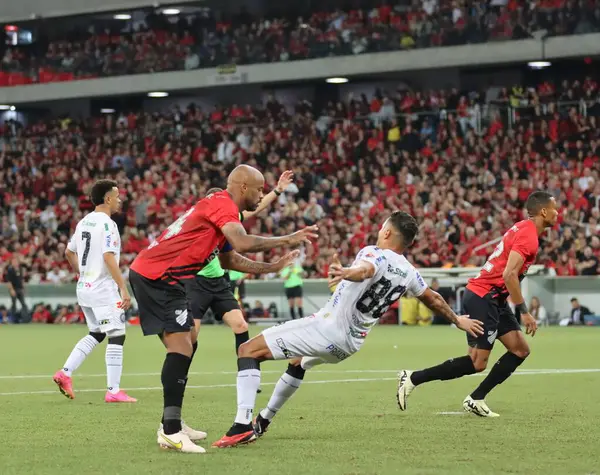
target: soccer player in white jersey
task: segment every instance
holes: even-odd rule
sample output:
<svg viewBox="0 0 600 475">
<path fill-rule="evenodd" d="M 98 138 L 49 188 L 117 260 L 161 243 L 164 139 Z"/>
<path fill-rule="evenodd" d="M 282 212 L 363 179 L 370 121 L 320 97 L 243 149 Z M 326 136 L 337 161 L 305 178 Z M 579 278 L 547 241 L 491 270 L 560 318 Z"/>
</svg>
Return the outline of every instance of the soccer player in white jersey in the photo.
<svg viewBox="0 0 600 475">
<path fill-rule="evenodd" d="M 131 305 L 131 298 L 119 267 L 120 249 L 120 238 L 118 228 L 111 215 L 120 211 L 121 205 L 117 183 L 111 180 L 99 180 L 94 184 L 91 194 L 91 200 L 95 207 L 94 211 L 85 216 L 77 225 L 76 229 L 67 246 L 66 257 L 74 270 L 79 276 L 77 287 L 77 300 L 84 313 L 89 330 L 89 334 L 82 338 L 75 346 L 61 370 L 56 373 L 53 378 L 59 389 L 67 398 L 74 399 L 74 395 L 71 376 L 95 347 L 108 336 L 105 358 L 107 373 L 107 392 L 105 396 L 106 403 L 136 402 L 136 399 L 129 396 L 120 388 L 123 360 L 123 347 L 125 339 L 126 318 L 124 313 Z"/>
<path fill-rule="evenodd" d="M 212 445 L 216 447 L 228 447 L 250 442 L 265 433 L 273 417 L 298 388 L 303 380 L 306 370 L 324 363 L 337 363 L 351 356 L 360 349 L 368 333 L 390 306 L 407 292 L 419 299 L 437 314 L 443 316 L 462 330 L 475 336 L 483 333 L 482 323 L 467 316 L 457 316 L 439 294 L 428 288 L 419 273 L 402 254 L 407 247 L 411 245 L 418 231 L 417 221 L 405 212 L 396 211 L 386 221 L 379 232 L 377 246 L 367 246 L 359 252 L 351 267 L 342 267 L 336 257 L 330 268 L 329 286 L 337 285 L 336 290 L 325 306 L 314 315 L 267 329 L 261 334 L 240 346 L 238 353 L 238 367 L 237 390 L 238 409 L 234 424 L 224 437 Z M 265 409 L 252 421 L 257 389 L 260 382 L 260 361 L 292 359 L 286 371 L 279 380 Z"/>
</svg>

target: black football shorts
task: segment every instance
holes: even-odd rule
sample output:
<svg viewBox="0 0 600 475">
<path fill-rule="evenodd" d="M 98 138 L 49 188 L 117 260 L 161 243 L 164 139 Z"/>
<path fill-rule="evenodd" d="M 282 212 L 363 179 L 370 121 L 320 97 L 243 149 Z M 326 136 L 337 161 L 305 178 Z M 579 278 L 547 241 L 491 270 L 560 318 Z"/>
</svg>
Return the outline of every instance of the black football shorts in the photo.
<svg viewBox="0 0 600 475">
<path fill-rule="evenodd" d="M 193 319 L 187 308 L 186 294 L 184 286 L 176 281 L 169 282 L 165 280 L 157 279 L 153 281 L 130 269 L 129 278 L 135 299 L 136 299 L 140 315 L 140 322 L 144 335 L 160 335 L 164 332 L 172 333 L 189 332 L 194 326 Z"/>
<path fill-rule="evenodd" d="M 224 315 L 230 311 L 240 309 L 239 305 L 232 292 L 229 279 L 225 277 L 213 278 L 209 278 L 201 276 L 197 276 L 193 279 L 185 280 L 185 288 L 187 296 L 187 302 L 188 308 L 194 319 L 202 319 L 209 308 L 211 309 L 217 321 L 221 321 Z"/>
<path fill-rule="evenodd" d="M 467 340 L 470 347 L 489 350 L 493 348 L 496 339 L 506 334 L 511 331 L 520 331 L 520 326 L 514 314 L 505 299 L 497 297 L 493 298 L 488 294 L 483 297 L 480 297 L 469 289 L 466 289 L 462 300 L 463 312 L 469 315 L 471 319 L 479 320 L 483 323 L 484 329 L 484 334 L 478 337 L 474 337 L 467 333 Z"/>
</svg>

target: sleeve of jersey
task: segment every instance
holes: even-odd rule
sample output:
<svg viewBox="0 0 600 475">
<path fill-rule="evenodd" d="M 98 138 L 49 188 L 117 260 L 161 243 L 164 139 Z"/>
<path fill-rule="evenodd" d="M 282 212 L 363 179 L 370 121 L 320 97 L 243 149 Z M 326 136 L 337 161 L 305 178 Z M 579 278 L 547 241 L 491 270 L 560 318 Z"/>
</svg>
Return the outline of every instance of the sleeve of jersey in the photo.
<svg viewBox="0 0 600 475">
<path fill-rule="evenodd" d="M 422 295 L 428 287 L 424 280 L 418 271 L 414 269 L 413 279 L 409 282 L 408 293 L 414 297 L 418 297 Z"/>
<path fill-rule="evenodd" d="M 225 199 L 215 199 L 213 202 L 212 208 L 207 215 L 208 219 L 216 226 L 220 228 L 227 224 L 232 222 L 236 223 L 240 223 L 240 213 L 236 206 L 230 201 L 226 202 Z"/>
<path fill-rule="evenodd" d="M 103 254 L 109 252 L 117 254 L 119 250 L 118 247 L 119 240 L 117 234 L 116 226 L 112 227 L 107 225 L 105 225 L 103 229 L 102 244 L 102 250 Z"/>
<path fill-rule="evenodd" d="M 525 261 L 530 257 L 536 255 L 538 248 L 538 240 L 537 235 L 531 233 L 524 230 L 520 230 L 517 235 L 513 244 L 511 250 L 519 253 Z"/>
<path fill-rule="evenodd" d="M 72 237 L 70 239 L 67 245 L 67 249 L 71 251 L 72 252 L 77 252 L 76 239 L 76 233 L 74 233 Z"/>
<path fill-rule="evenodd" d="M 231 245 L 228 241 L 225 241 L 225 243 L 222 248 L 220 252 L 223 253 L 227 253 L 233 251 L 233 247 Z"/>
<path fill-rule="evenodd" d="M 386 262 L 386 258 L 382 251 L 378 248 L 374 246 L 369 246 L 364 248 L 360 251 L 356 257 L 355 262 L 361 260 L 369 262 L 375 266 L 376 272 L 380 270 L 384 266 Z"/>
</svg>

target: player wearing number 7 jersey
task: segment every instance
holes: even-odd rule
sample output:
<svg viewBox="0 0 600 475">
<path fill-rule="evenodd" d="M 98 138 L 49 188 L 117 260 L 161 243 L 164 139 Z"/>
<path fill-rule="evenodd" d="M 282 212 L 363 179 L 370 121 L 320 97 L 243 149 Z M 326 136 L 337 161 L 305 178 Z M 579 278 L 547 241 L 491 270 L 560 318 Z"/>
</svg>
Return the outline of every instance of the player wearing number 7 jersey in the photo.
<svg viewBox="0 0 600 475">
<path fill-rule="evenodd" d="M 306 370 L 320 364 L 337 363 L 344 360 L 360 350 L 368 333 L 392 304 L 407 292 L 417 297 L 427 306 L 474 336 L 482 332 L 480 323 L 465 316 L 457 317 L 440 295 L 428 288 L 419 273 L 402 254 L 407 247 L 411 245 L 418 231 L 418 226 L 414 218 L 406 213 L 398 211 L 393 213 L 380 230 L 377 245 L 363 248 L 358 254 L 352 266 L 347 268 L 342 267 L 337 260 L 330 267 L 330 287 L 339 283 L 326 305 L 314 315 L 270 328 L 241 346 L 238 351 L 238 377 L 237 381 L 238 409 L 234 424 L 224 437 L 212 445 L 218 447 L 228 447 L 250 442 L 264 433 L 272 418 L 287 400 L 295 393 L 302 381 Z M 252 418 L 257 388 L 260 383 L 260 362 L 266 360 L 276 360 L 292 359 L 285 374 L 281 377 L 267 406 L 256 419 L 253 427 Z"/>
<path fill-rule="evenodd" d="M 521 318 L 528 334 L 534 335 L 537 329 L 536 321 L 529 313 L 520 289 L 520 281 L 534 262 L 538 249 L 538 240 L 543 231 L 556 223 L 558 214 L 556 201 L 551 194 L 543 191 L 536 191 L 529 196 L 526 203 L 528 219 L 518 222 L 508 230 L 477 276 L 469 280 L 462 302 L 463 308 L 470 316 L 483 321 L 485 333 L 478 338 L 468 337 L 469 355 L 451 359 L 439 365 L 415 372 L 404 370 L 400 372 L 397 396 L 400 409 L 406 410 L 406 400 L 416 386 L 434 380 L 450 380 L 485 370 L 496 338 L 508 349 L 477 388 L 463 402 L 464 410 L 481 417 L 499 417 L 487 405 L 484 399 L 492 389 L 506 380 L 528 356 L 530 351 L 519 325 L 507 302 L 508 295 L 520 310 Z"/>
<path fill-rule="evenodd" d="M 120 237 L 116 223 L 111 219 L 111 215 L 118 212 L 121 207 L 117 183 L 111 180 L 100 180 L 94 184 L 91 194 L 92 203 L 96 205 L 95 210 L 84 217 L 77 225 L 74 233 L 67 246 L 66 256 L 70 264 L 79 277 L 77 285 L 77 300 L 83 311 L 90 332 L 77 343 L 61 370 L 56 373 L 53 378 L 62 393 L 70 399 L 74 398 L 71 375 L 83 362 L 92 350 L 108 336 L 106 351 L 107 382 L 108 390 L 104 400 L 110 403 L 137 402 L 120 389 L 126 321 L 124 311 L 129 308 L 131 301 L 125 282 L 119 268 L 120 246 Z"/>
</svg>

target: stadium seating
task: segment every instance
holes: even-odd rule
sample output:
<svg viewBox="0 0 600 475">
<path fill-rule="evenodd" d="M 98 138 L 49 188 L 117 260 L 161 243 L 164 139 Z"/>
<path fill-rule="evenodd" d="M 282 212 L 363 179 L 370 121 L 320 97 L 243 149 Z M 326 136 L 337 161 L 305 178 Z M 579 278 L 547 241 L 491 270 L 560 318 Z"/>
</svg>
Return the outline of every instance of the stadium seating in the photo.
<svg viewBox="0 0 600 475">
<path fill-rule="evenodd" d="M 13 47 L 4 50 L 0 70 L 9 77 L 0 76 L 0 86 L 9 86 L 107 76 L 213 67 L 230 63 L 243 64 L 286 61 L 329 56 L 362 54 L 378 52 L 528 38 L 535 32 L 544 30 L 550 35 L 580 34 L 600 31 L 599 0 L 577 2 L 539 0 L 526 2 L 499 0 L 487 2 L 432 0 L 390 4 L 368 0 L 354 3 L 361 6 L 349 9 L 345 1 L 330 2 L 331 11 L 312 11 L 306 17 L 290 18 L 280 16 L 254 17 L 248 13 L 218 20 L 208 8 L 172 21 L 154 13 L 148 14 L 144 22 L 136 22 L 136 28 L 102 29 L 92 16 L 83 31 L 48 31 L 48 39 L 39 39 L 36 49 Z"/>
<path fill-rule="evenodd" d="M 100 116 L 84 120 L 58 119 L 22 126 L 16 122 L 6 122 L 0 131 L 0 256 L 5 263 L 14 252 L 24 256 L 30 282 L 65 282 L 73 279 L 62 254 L 74 225 L 92 206 L 86 196 L 96 176 L 116 176 L 125 202 L 124 214 L 116 219 L 123 232 L 122 268 L 143 248 L 211 186 L 223 186 L 227 168 L 244 161 L 266 171 L 267 189 L 272 189 L 280 173 L 289 167 L 295 171 L 296 183 L 267 214 L 246 224 L 250 232 L 271 235 L 290 231 L 318 221 L 321 237 L 314 247 L 308 247 L 305 268 L 310 277 L 326 276 L 329 256 L 337 250 L 347 262 L 364 244 L 375 241 L 381 219 L 393 208 L 412 212 L 421 222 L 420 235 L 408 256 L 420 266 L 480 266 L 493 248 L 492 240 L 499 237 L 514 221 L 523 218 L 523 204 L 530 190 L 549 188 L 561 201 L 560 225 L 543 237 L 540 261 L 561 275 L 597 274 L 600 254 L 599 221 L 600 190 L 598 149 L 600 142 L 598 84 L 590 78 L 555 86 L 545 83 L 523 95 L 519 87 L 499 93 L 499 102 L 508 101 L 520 107 L 510 116 L 503 108 L 482 102 L 475 93 L 462 95 L 455 91 L 399 91 L 346 100 L 312 116 L 312 105 L 302 101 L 292 112 L 271 99 L 264 107 L 219 108 L 211 113 L 192 106 L 185 111 L 165 111 L 161 114 L 136 113 Z M 566 97 L 580 100 L 576 107 L 561 105 Z M 257 257 L 271 260 L 276 254 Z"/>
</svg>

